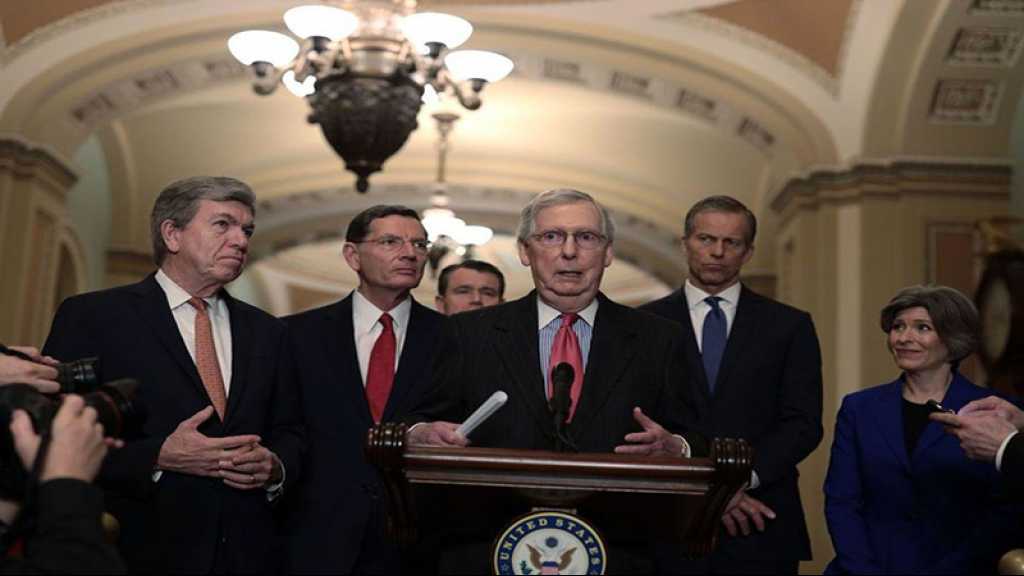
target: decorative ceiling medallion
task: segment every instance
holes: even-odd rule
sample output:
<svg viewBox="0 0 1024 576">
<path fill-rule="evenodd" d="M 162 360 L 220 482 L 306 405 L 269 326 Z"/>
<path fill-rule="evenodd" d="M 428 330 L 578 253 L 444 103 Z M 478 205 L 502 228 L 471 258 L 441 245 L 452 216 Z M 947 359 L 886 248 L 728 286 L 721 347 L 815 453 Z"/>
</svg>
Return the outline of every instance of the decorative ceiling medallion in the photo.
<svg viewBox="0 0 1024 576">
<path fill-rule="evenodd" d="M 644 98 L 650 98 L 651 79 L 616 71 L 612 75 L 611 81 L 609 86 L 612 91 L 639 97 Z"/>
<path fill-rule="evenodd" d="M 1002 91 L 1002 83 L 992 80 L 941 80 L 937 85 L 931 108 L 930 119 L 934 122 L 988 125 L 993 123 L 998 113 L 998 106 Z"/>
<path fill-rule="evenodd" d="M 952 64 L 967 65 L 1002 66 L 1012 67 L 1015 63 L 1020 54 L 1024 33 L 1021 29 L 998 27 L 978 27 L 974 28 L 963 28 L 957 34 L 946 61 Z"/>
<path fill-rule="evenodd" d="M 996 13 L 1005 15 L 1020 16 L 1024 16 L 1024 0 L 974 0 L 970 10 L 973 13 Z"/>
</svg>

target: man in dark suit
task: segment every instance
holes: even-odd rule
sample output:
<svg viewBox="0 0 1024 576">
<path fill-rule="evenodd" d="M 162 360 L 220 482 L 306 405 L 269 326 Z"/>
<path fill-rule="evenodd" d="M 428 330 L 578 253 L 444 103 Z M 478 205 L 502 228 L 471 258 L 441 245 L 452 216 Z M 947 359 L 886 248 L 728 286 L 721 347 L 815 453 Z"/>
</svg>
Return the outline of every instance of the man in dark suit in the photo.
<svg viewBox="0 0 1024 576">
<path fill-rule="evenodd" d="M 675 324 L 615 303 L 599 293 L 603 271 L 613 260 L 614 225 L 608 213 L 587 194 L 573 190 L 551 190 L 540 195 L 523 209 L 518 232 L 518 251 L 522 264 L 530 267 L 536 290 L 522 298 L 505 304 L 457 314 L 447 323 L 431 396 L 414 413 L 419 422 L 409 430 L 410 444 L 492 447 L 553 450 L 559 442 L 549 403 L 552 368 L 563 362 L 574 366 L 564 443 L 581 451 L 676 455 L 703 454 L 707 444 L 689 431 L 693 416 L 682 359 L 681 339 Z M 469 562 L 448 568 L 482 572 L 487 570 L 487 547 L 494 534 L 491 525 L 475 532 L 476 541 L 452 557 L 452 562 Z M 498 389 L 508 393 L 508 403 L 466 438 L 456 431 L 458 424 Z M 509 521 L 514 504 L 490 502 L 501 512 L 476 511 L 464 521 Z M 611 565 L 611 572 L 638 569 L 627 564 Z"/>
<path fill-rule="evenodd" d="M 102 379 L 136 378 L 141 382 L 136 403 L 147 417 L 141 431 L 127 435 L 125 447 L 112 452 L 105 461 L 98 481 L 107 491 L 107 506 L 121 524 L 120 549 L 132 572 L 263 572 L 276 566 L 277 536 L 271 503 L 299 477 L 304 436 L 296 391 L 292 383 L 284 324 L 266 313 L 233 298 L 222 288 L 241 273 L 254 227 L 254 196 L 248 185 L 229 177 L 198 177 L 174 182 L 161 192 L 152 211 L 151 228 L 157 272 L 140 283 L 68 298 L 58 310 L 43 352 L 65 360 L 99 356 Z"/>
<path fill-rule="evenodd" d="M 812 452 L 822 439 L 822 382 L 820 349 L 810 315 L 762 296 L 739 284 L 739 270 L 753 255 L 756 219 L 743 204 L 727 196 L 712 196 L 699 202 L 687 213 L 683 238 L 690 274 L 683 288 L 641 308 L 680 323 L 690 377 L 695 378 L 701 430 L 710 436 L 744 438 L 754 447 L 753 473 L 749 487 L 731 500 L 722 519 L 726 534 L 721 535 L 716 550 L 709 558 L 681 564 L 677 571 L 722 573 L 765 572 L 796 573 L 799 561 L 811 558 L 809 538 L 799 493 L 797 464 Z"/>
<path fill-rule="evenodd" d="M 337 303 L 285 318 L 290 329 L 310 441 L 306 476 L 295 496 L 289 522 L 288 571 L 367 574 L 397 573 L 402 567 L 401 554 L 384 536 L 384 493 L 376 470 L 365 461 L 363 451 L 367 430 L 377 422 L 402 420 L 426 391 L 443 316 L 417 303 L 409 293 L 422 279 L 429 243 L 417 212 L 402 206 L 373 206 L 354 217 L 347 230 L 343 254 L 348 265 L 359 275 L 359 288 Z"/>
<path fill-rule="evenodd" d="M 947 432 L 957 437 L 968 457 L 976 460 L 993 462 L 1011 488 L 1010 493 L 1021 494 L 1020 486 L 1024 483 L 1024 434 L 1020 434 L 1019 430 L 1024 429 L 1024 412 L 1012 403 L 995 395 L 967 403 L 957 414 L 933 413 L 930 418 L 943 424 Z"/>
</svg>

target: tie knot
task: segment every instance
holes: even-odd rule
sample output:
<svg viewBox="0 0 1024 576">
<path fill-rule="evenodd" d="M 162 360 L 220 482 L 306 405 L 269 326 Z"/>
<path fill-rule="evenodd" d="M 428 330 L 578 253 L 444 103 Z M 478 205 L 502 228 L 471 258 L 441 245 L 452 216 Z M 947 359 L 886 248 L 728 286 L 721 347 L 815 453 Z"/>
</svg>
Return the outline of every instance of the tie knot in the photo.
<svg viewBox="0 0 1024 576">
<path fill-rule="evenodd" d="M 705 298 L 705 302 L 709 305 L 709 307 L 715 310 L 719 309 L 719 303 L 723 298 L 716 296 L 710 296 Z"/>
<path fill-rule="evenodd" d="M 193 296 L 188 301 L 189 304 L 199 312 L 206 312 L 207 304 L 205 300 L 199 297 Z"/>
<path fill-rule="evenodd" d="M 393 327 L 393 320 L 391 316 L 387 313 L 382 313 L 379 319 L 379 323 L 380 322 L 385 331 L 391 330 Z"/>
<path fill-rule="evenodd" d="M 561 316 L 562 323 L 560 325 L 571 328 L 579 317 L 577 313 L 563 313 Z"/>
</svg>

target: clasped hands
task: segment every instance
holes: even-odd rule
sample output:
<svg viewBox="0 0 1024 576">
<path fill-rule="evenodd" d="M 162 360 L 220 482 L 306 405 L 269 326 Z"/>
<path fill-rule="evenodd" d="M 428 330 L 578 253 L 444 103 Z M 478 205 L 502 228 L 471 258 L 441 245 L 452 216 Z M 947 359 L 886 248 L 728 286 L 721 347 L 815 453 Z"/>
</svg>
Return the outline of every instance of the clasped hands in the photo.
<svg viewBox="0 0 1024 576">
<path fill-rule="evenodd" d="M 683 442 L 681 438 L 670 433 L 643 413 L 639 407 L 634 407 L 633 412 L 634 419 L 644 428 L 642 432 L 629 433 L 624 438 L 627 444 L 616 446 L 614 452 L 622 454 L 682 456 L 683 451 Z M 464 436 L 456 432 L 459 424 L 443 421 L 416 424 L 407 434 L 407 442 L 411 445 L 422 445 L 456 447 L 463 447 L 469 445 L 469 440 Z"/>
<path fill-rule="evenodd" d="M 221 478 L 226 485 L 242 490 L 248 490 L 275 485 L 280 482 L 283 474 L 280 462 L 270 450 L 260 444 L 260 436 L 251 434 L 222 437 L 209 437 L 199 432 L 197 428 L 214 414 L 214 408 L 209 406 L 180 423 L 172 434 L 168 436 L 161 448 L 157 462 L 157 469 L 201 476 Z"/>
</svg>

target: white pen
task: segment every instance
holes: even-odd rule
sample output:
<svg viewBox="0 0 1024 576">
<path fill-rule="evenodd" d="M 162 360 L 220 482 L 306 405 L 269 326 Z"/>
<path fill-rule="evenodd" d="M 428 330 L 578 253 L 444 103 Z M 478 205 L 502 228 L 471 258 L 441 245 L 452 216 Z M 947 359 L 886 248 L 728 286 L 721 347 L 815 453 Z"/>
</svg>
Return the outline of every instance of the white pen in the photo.
<svg viewBox="0 0 1024 576">
<path fill-rule="evenodd" d="M 509 396 L 503 391 L 499 390 L 494 393 L 457 428 L 456 433 L 466 437 L 477 427 L 487 419 L 507 402 Z"/>
</svg>

